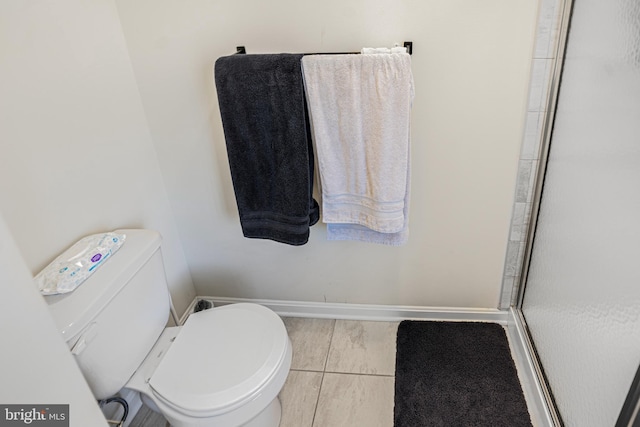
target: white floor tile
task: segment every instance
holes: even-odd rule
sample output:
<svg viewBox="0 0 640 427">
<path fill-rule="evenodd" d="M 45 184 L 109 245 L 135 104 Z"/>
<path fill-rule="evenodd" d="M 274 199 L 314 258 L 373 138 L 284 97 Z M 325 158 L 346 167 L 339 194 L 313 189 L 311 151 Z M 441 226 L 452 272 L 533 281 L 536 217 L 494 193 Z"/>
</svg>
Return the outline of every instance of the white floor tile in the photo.
<svg viewBox="0 0 640 427">
<path fill-rule="evenodd" d="M 279 427 L 311 427 L 312 425 L 323 375 L 321 372 L 298 371 L 291 371 L 283 388 L 280 394 L 280 399 L 282 406 L 282 419 Z"/>
<path fill-rule="evenodd" d="M 331 319 L 286 318 L 283 319 L 293 346 L 293 356 L 291 369 L 298 370 L 323 371 L 325 366 L 328 351 L 334 326 L 335 320 Z"/>
<path fill-rule="evenodd" d="M 325 373 L 323 381 L 313 427 L 393 427 L 394 392 L 394 377 Z"/>
<path fill-rule="evenodd" d="M 399 322 L 350 321 L 337 319 L 329 353 L 326 370 L 328 372 L 391 375 L 395 375 L 396 335 Z"/>
</svg>

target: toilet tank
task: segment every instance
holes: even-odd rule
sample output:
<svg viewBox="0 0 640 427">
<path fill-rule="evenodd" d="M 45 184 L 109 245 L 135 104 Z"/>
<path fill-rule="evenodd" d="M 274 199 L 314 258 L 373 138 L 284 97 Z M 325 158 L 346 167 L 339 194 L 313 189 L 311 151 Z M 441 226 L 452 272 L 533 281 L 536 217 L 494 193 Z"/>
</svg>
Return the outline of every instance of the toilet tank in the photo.
<svg viewBox="0 0 640 427">
<path fill-rule="evenodd" d="M 170 301 L 160 248 L 161 236 L 157 231 L 126 229 L 115 232 L 126 235 L 126 240 L 120 249 L 73 292 L 45 297 L 56 324 L 68 345 L 96 398 L 101 399 L 114 395 L 124 386 L 148 353 L 165 327 L 170 313 Z"/>
</svg>

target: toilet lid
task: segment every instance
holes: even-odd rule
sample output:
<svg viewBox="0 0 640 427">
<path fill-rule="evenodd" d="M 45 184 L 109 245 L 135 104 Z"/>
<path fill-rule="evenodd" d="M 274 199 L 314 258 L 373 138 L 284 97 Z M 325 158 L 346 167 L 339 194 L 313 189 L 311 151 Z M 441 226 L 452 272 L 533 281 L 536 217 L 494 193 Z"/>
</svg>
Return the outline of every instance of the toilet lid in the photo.
<svg viewBox="0 0 640 427">
<path fill-rule="evenodd" d="M 163 402 L 183 412 L 204 416 L 210 416 L 230 411 L 240 406 L 253 397 L 270 378 L 274 376 L 283 362 L 289 343 L 287 332 L 281 319 L 272 311 L 260 305 L 241 303 L 198 312 L 190 316 L 149 381 L 152 390 Z"/>
</svg>

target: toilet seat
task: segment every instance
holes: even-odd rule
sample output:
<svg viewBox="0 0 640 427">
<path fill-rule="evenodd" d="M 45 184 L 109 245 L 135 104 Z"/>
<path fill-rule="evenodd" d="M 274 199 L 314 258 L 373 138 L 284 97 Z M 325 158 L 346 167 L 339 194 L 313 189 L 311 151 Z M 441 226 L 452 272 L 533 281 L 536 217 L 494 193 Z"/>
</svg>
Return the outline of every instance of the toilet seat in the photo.
<svg viewBox="0 0 640 427">
<path fill-rule="evenodd" d="M 149 386 L 156 397 L 166 405 L 183 414 L 195 417 L 207 417 L 220 415 L 238 408 L 257 396 L 265 385 L 277 374 L 284 363 L 289 345 L 288 335 L 280 318 L 272 311 L 260 305 L 240 303 L 202 311 L 191 315 L 149 380 Z"/>
</svg>

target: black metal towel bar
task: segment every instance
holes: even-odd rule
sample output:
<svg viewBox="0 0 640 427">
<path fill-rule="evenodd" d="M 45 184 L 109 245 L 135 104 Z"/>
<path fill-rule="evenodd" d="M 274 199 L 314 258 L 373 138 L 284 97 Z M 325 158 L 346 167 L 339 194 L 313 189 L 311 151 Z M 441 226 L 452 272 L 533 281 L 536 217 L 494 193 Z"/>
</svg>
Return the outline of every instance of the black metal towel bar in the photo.
<svg viewBox="0 0 640 427">
<path fill-rule="evenodd" d="M 347 54 L 360 54 L 360 52 L 316 52 L 314 53 L 305 53 L 302 55 L 320 55 Z M 411 41 L 407 41 L 402 44 L 407 49 L 407 53 L 412 54 L 412 50 L 413 44 Z M 247 54 L 245 46 L 237 46 L 235 54 Z"/>
</svg>

